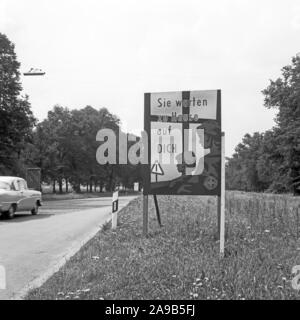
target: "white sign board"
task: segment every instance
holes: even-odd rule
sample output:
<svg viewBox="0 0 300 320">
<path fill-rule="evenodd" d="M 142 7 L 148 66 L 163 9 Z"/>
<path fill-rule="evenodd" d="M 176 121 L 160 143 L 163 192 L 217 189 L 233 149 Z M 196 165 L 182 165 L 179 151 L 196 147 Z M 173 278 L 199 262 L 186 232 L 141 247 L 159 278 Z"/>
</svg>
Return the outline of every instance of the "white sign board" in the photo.
<svg viewBox="0 0 300 320">
<path fill-rule="evenodd" d="M 221 90 L 208 90 L 206 91 L 191 91 L 169 92 L 151 93 L 145 94 L 145 131 L 148 132 L 150 160 L 145 182 L 146 194 L 173 194 L 220 195 L 221 177 Z"/>
</svg>

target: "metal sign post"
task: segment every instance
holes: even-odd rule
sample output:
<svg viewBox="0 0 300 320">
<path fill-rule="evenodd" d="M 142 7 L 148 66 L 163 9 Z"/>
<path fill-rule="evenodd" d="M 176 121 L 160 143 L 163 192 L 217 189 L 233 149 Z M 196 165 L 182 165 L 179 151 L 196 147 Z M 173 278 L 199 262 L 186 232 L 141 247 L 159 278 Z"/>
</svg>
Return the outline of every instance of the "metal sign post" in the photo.
<svg viewBox="0 0 300 320">
<path fill-rule="evenodd" d="M 162 227 L 161 219 L 160 214 L 159 208 L 158 204 L 157 195 L 154 195 L 154 200 L 156 211 L 157 218 L 159 226 Z"/>
<path fill-rule="evenodd" d="M 146 236 L 148 235 L 148 195 L 144 195 L 143 198 L 143 235 Z"/>
<path fill-rule="evenodd" d="M 218 206 L 218 218 L 219 224 L 220 244 L 220 257 L 222 258 L 224 257 L 225 239 L 225 134 L 226 133 L 222 132 L 221 147 L 221 196 L 219 197 Z"/>
</svg>

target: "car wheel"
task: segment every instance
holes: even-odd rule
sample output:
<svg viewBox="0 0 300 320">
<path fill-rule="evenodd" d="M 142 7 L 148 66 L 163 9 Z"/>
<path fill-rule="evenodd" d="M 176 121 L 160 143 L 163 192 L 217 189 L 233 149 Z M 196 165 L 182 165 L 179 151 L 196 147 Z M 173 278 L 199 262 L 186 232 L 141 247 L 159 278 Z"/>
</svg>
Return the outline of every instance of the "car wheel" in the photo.
<svg viewBox="0 0 300 320">
<path fill-rule="evenodd" d="M 16 209 L 16 207 L 12 205 L 6 213 L 6 218 L 9 219 L 13 219 L 15 215 Z"/>
<path fill-rule="evenodd" d="M 31 210 L 31 214 L 33 215 L 37 215 L 39 210 L 39 207 L 37 203 L 36 203 L 34 208 Z"/>
</svg>

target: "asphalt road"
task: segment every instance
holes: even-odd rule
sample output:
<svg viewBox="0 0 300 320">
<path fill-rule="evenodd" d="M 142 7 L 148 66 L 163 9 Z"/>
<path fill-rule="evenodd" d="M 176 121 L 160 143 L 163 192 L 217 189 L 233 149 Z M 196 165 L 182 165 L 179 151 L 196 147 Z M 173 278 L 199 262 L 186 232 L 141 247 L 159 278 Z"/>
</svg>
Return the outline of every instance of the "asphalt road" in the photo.
<svg viewBox="0 0 300 320">
<path fill-rule="evenodd" d="M 63 259 L 68 257 L 72 254 L 86 241 L 101 228 L 101 227 L 111 216 L 111 198 L 92 198 L 88 199 L 84 199 L 51 201 L 45 202 L 37 216 L 32 216 L 26 213 L 19 213 L 14 220 L 8 220 L 0 219 L 0 273 L 3 265 L 6 272 L 6 290 L 1 290 L 1 273 L 0 276 L 0 300 L 16 298 L 23 292 L 33 283 L 38 281 L 54 270 Z M 119 208 L 126 206 L 134 197 L 121 197 L 119 200 Z"/>
</svg>

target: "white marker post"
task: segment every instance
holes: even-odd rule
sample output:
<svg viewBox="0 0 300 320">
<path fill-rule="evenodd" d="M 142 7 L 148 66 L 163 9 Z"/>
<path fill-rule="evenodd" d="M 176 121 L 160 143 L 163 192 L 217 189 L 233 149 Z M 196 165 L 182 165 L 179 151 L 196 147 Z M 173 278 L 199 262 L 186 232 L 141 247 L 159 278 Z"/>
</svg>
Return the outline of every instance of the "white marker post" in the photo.
<svg viewBox="0 0 300 320">
<path fill-rule="evenodd" d="M 117 191 L 113 193 L 112 204 L 112 228 L 114 231 L 117 227 L 118 213 L 119 193 L 119 192 Z"/>
<path fill-rule="evenodd" d="M 220 233 L 220 255 L 222 259 L 224 257 L 225 243 L 225 134 L 223 131 L 221 139 L 221 193 L 219 209 Z"/>
<path fill-rule="evenodd" d="M 0 290 L 6 290 L 6 271 L 4 266 L 0 265 Z"/>
<path fill-rule="evenodd" d="M 139 191 L 139 183 L 137 182 L 138 183 L 134 183 L 134 191 L 137 192 Z"/>
</svg>

